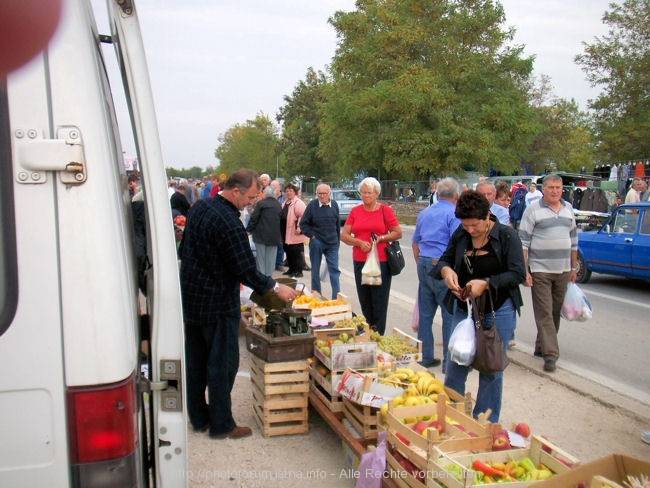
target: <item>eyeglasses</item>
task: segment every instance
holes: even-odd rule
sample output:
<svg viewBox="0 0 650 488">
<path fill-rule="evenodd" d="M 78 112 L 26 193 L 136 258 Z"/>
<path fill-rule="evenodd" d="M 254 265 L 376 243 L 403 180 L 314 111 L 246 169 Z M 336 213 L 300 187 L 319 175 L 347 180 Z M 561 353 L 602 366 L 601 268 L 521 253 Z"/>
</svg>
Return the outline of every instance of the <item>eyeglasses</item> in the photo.
<svg viewBox="0 0 650 488">
<path fill-rule="evenodd" d="M 317 195 L 322 196 L 326 196 L 330 194 L 327 192 L 321 193 L 323 192 L 318 192 Z"/>
<path fill-rule="evenodd" d="M 470 262 L 470 258 L 467 253 L 464 253 L 464 262 L 469 274 L 473 276 L 473 265 L 471 260 Z M 474 259 L 476 254 L 475 250 L 473 250 L 472 253 L 472 260 Z"/>
</svg>

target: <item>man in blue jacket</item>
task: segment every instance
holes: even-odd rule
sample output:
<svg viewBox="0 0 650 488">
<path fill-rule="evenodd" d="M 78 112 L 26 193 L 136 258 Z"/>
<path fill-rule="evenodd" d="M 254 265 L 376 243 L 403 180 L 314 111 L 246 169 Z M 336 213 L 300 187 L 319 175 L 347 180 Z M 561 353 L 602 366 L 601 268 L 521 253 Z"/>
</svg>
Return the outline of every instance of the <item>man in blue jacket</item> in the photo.
<svg viewBox="0 0 650 488">
<path fill-rule="evenodd" d="M 320 268 L 322 257 L 325 256 L 332 290 L 332 299 L 335 299 L 340 291 L 340 279 L 339 258 L 340 236 L 339 210 L 337 202 L 331 199 L 331 188 L 325 184 L 319 184 L 316 191 L 318 196 L 308 204 L 299 224 L 302 234 L 309 238 L 309 253 L 311 264 L 311 289 L 321 294 Z"/>
</svg>

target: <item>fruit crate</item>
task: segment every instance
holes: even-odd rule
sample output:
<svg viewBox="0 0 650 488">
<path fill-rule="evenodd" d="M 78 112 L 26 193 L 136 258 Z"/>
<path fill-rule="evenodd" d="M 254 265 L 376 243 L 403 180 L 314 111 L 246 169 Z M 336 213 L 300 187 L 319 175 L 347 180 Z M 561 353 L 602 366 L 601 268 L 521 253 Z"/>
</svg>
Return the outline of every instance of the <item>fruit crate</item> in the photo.
<svg viewBox="0 0 650 488">
<path fill-rule="evenodd" d="M 355 370 L 372 369 L 376 369 L 377 365 L 377 343 L 371 341 L 369 342 L 358 342 L 342 344 L 330 344 L 330 355 L 327 357 L 319 347 L 313 347 L 314 355 L 331 371 L 344 371 L 347 367 Z"/>
<path fill-rule="evenodd" d="M 555 476 L 568 471 L 579 462 L 577 459 L 543 438 L 532 436 L 530 447 L 524 448 L 466 454 L 454 454 L 445 452 L 435 445 L 431 446 L 428 467 L 429 473 L 435 476 L 446 488 L 467 488 L 472 486 L 491 487 L 503 486 L 502 482 L 474 484 L 474 470 L 471 470 L 472 463 L 476 460 L 484 462 L 500 462 L 517 461 L 527 456 L 537 466 L 542 463 L 553 472 Z M 529 481 L 512 481 L 507 483 L 507 487 L 518 488 L 526 488 L 544 481 L 531 480 Z M 460 467 L 461 475 L 461 480 L 455 478 L 447 469 L 451 464 Z M 547 482 L 554 486 L 554 481 L 552 476 Z"/>
<path fill-rule="evenodd" d="M 443 485 L 440 484 L 424 470 L 418 475 L 413 475 L 413 470 L 420 470 L 397 451 L 387 448 L 386 453 L 387 471 L 385 477 L 391 480 L 393 484 L 399 488 L 443 488 Z"/>
<path fill-rule="evenodd" d="M 293 307 L 295 309 L 311 309 L 311 318 L 320 318 L 325 320 L 329 323 L 345 319 L 352 318 L 352 305 L 349 297 L 339 292 L 336 299 L 343 303 L 339 305 L 332 305 L 328 306 L 311 308 L 310 303 L 298 304 L 294 302 Z"/>
<path fill-rule="evenodd" d="M 364 439 L 372 440 L 377 438 L 378 432 L 378 408 L 365 405 L 360 405 L 351 401 L 347 398 L 343 397 L 344 416 L 361 436 Z"/>
<path fill-rule="evenodd" d="M 459 439 L 480 439 L 472 441 L 491 448 L 492 435 L 502 428 L 497 424 L 490 424 L 483 413 L 478 420 L 464 413 L 464 407 L 459 409 L 446 403 L 444 395 L 439 395 L 439 402 L 420 405 L 394 407 L 390 401 L 385 416 L 385 427 L 387 431 L 387 441 L 406 458 L 420 469 L 426 471 L 430 453 L 431 446 Z M 427 433 L 427 438 L 417 432 L 413 428 L 417 422 L 431 422 L 434 416 L 439 425 L 440 432 L 434 429 Z"/>
<path fill-rule="evenodd" d="M 310 382 L 310 392 L 316 397 L 332 412 L 339 418 L 343 417 L 343 400 L 341 395 L 337 394 L 330 394 L 312 378 Z"/>
<path fill-rule="evenodd" d="M 317 358 L 315 358 L 313 364 L 310 366 L 309 371 L 311 378 L 325 390 L 329 394 L 339 396 L 338 387 L 345 371 L 331 371 Z M 359 372 L 366 375 L 375 376 L 376 374 L 376 368 L 370 368 L 359 371 Z"/>
<path fill-rule="evenodd" d="M 308 365 L 306 360 L 268 363 L 256 356 L 250 355 L 250 375 L 252 386 L 254 416 L 265 438 L 278 435 L 299 434 L 306 434 L 308 430 L 308 410 L 309 380 Z"/>
<path fill-rule="evenodd" d="M 417 352 L 408 354 L 403 354 L 398 357 L 396 357 L 384 351 L 380 348 L 378 348 L 377 357 L 378 362 L 384 365 L 384 369 L 391 369 L 386 367 L 386 365 L 392 365 L 393 368 L 398 368 L 407 365 L 412 362 L 419 362 L 422 358 L 422 342 L 399 329 L 395 328 L 392 335 L 396 336 L 418 350 Z"/>
<path fill-rule="evenodd" d="M 313 355 L 314 347 L 314 337 L 308 334 L 300 335 L 275 337 L 262 331 L 252 326 L 246 327 L 246 346 L 248 351 L 254 355 L 267 362 L 282 362 L 306 359 Z"/>
<path fill-rule="evenodd" d="M 622 485 L 623 483 L 628 481 L 626 476 L 633 476 L 638 478 L 643 474 L 650 477 L 650 461 L 622 454 L 609 454 L 609 455 L 587 462 L 536 484 L 534 488 L 573 488 L 579 485 L 591 488 L 589 484 L 593 481 L 594 477 L 601 476 Z"/>
</svg>

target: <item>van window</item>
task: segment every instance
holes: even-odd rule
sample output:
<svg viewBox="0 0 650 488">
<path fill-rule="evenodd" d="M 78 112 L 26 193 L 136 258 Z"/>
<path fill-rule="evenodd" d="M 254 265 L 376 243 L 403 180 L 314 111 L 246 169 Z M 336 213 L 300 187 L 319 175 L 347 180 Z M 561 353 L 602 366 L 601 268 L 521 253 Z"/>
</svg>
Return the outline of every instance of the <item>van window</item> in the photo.
<svg viewBox="0 0 650 488">
<path fill-rule="evenodd" d="M 4 334 L 12 321 L 16 310 L 18 294 L 14 212 L 13 195 L 13 179 L 11 159 L 11 143 L 6 78 L 0 78 L 0 225 L 0 335 Z"/>
</svg>

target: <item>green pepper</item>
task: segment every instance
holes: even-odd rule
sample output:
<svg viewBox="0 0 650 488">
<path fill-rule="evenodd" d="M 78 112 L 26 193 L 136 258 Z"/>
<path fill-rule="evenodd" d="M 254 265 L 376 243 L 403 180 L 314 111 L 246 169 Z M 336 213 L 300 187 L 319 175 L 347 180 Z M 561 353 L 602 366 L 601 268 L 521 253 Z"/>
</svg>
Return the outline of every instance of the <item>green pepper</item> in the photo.
<svg viewBox="0 0 650 488">
<path fill-rule="evenodd" d="M 536 469 L 536 467 L 532 460 L 528 457 L 524 457 L 519 460 L 518 464 L 524 468 L 527 472 L 529 472 L 535 469 Z"/>
</svg>

